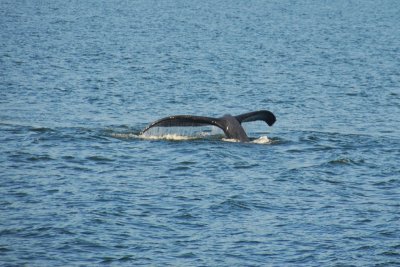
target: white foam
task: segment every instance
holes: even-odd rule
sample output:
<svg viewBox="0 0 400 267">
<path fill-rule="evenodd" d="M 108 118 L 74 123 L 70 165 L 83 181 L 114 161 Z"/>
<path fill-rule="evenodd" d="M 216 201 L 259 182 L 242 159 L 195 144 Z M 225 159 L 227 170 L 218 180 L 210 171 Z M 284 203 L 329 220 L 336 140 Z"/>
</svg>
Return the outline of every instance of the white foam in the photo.
<svg viewBox="0 0 400 267">
<path fill-rule="evenodd" d="M 111 136 L 115 138 L 122 139 L 133 139 L 138 138 L 148 140 L 165 140 L 178 141 L 193 140 L 201 138 L 206 138 L 210 136 L 210 134 L 206 133 L 197 136 L 193 136 L 174 134 L 151 135 L 147 133 L 138 135 L 139 134 L 129 133 L 112 133 Z M 252 143 L 257 144 L 270 144 L 272 141 L 266 136 L 262 136 L 250 142 Z M 227 138 L 222 138 L 222 141 L 227 142 L 234 142 L 232 143 L 240 142 L 240 140 Z"/>
<path fill-rule="evenodd" d="M 270 144 L 272 141 L 266 136 L 263 136 L 259 137 L 259 138 L 252 141 L 249 143 L 260 144 Z M 229 142 L 240 142 L 240 140 L 236 139 L 234 139 L 222 138 L 222 141 Z"/>
<path fill-rule="evenodd" d="M 222 138 L 222 141 L 229 142 L 240 142 L 240 140 L 236 139 Z"/>
<path fill-rule="evenodd" d="M 170 140 L 174 141 L 191 140 L 198 139 L 198 137 L 192 136 L 185 136 L 174 134 L 156 135 L 151 135 L 143 134 L 136 137 L 148 140 Z"/>
<path fill-rule="evenodd" d="M 115 138 L 122 139 L 127 139 L 138 138 L 139 136 L 135 134 L 131 133 L 111 133 L 110 135 Z"/>
<path fill-rule="evenodd" d="M 263 136 L 259 137 L 259 138 L 252 141 L 251 143 L 262 144 L 270 144 L 272 141 L 266 136 Z"/>
</svg>

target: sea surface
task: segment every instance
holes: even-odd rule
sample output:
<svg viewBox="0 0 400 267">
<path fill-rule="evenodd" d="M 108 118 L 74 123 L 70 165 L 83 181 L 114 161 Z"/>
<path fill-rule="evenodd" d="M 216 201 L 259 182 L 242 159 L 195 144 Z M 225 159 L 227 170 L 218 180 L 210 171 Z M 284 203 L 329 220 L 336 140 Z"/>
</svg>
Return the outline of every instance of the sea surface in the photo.
<svg viewBox="0 0 400 267">
<path fill-rule="evenodd" d="M 195 1 L 166 0 L 108 1 L 29 1 L 0 0 L 0 266 L 396 266 L 400 266 L 400 1 L 344 1 L 235 0 Z M 278 119 L 271 128 L 261 121 L 244 124 L 251 143 L 229 142 L 220 134 L 188 134 L 186 129 L 176 128 L 174 134 L 143 136 L 139 132 L 153 121 L 176 113 L 218 117 L 228 113 L 234 115 L 261 109 L 271 110 Z"/>
</svg>

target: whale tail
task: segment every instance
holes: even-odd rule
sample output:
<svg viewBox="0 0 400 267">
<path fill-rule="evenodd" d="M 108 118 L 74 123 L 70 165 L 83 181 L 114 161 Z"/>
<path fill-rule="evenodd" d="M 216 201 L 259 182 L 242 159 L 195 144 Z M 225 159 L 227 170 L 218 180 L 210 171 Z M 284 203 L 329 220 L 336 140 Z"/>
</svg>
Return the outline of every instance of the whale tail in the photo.
<svg viewBox="0 0 400 267">
<path fill-rule="evenodd" d="M 271 112 L 266 110 L 262 110 L 258 111 L 242 114 L 234 117 L 237 119 L 239 123 L 255 121 L 259 121 L 260 120 L 265 122 L 270 126 L 271 126 L 275 123 L 276 119 L 275 115 Z"/>
<path fill-rule="evenodd" d="M 239 124 L 238 125 L 241 129 L 240 124 L 247 122 L 256 121 L 260 120 L 266 122 L 270 127 L 275 123 L 276 119 L 275 115 L 271 112 L 266 110 L 259 110 L 261 111 L 256 111 L 239 115 L 234 117 L 230 116 L 226 116 L 219 118 L 206 117 L 202 116 L 183 115 L 179 115 L 167 117 L 163 118 L 152 123 L 143 130 L 140 134 L 143 134 L 150 129 L 154 127 L 193 127 L 211 125 L 216 126 L 222 129 L 228 137 L 231 130 L 233 129 L 228 129 L 227 124 L 229 118 L 235 118 Z"/>
<path fill-rule="evenodd" d="M 220 128 L 222 127 L 221 120 L 217 118 L 206 117 L 202 116 L 182 115 L 174 115 L 176 116 L 171 116 L 160 119 L 152 123 L 148 126 L 142 131 L 142 134 L 154 127 L 192 127 L 212 125 L 216 126 Z"/>
</svg>

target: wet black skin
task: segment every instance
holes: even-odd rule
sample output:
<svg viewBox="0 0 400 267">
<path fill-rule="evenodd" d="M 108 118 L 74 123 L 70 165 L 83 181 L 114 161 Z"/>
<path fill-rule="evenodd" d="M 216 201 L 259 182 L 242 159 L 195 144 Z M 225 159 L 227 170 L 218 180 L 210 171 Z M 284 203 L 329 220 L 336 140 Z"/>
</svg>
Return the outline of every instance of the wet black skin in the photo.
<svg viewBox="0 0 400 267">
<path fill-rule="evenodd" d="M 227 138 L 232 139 L 238 140 L 242 142 L 246 142 L 250 141 L 244 129 L 237 119 L 233 116 L 228 114 L 220 118 L 220 124 Z"/>
<path fill-rule="evenodd" d="M 154 127 L 181 127 L 188 126 L 193 127 L 198 126 L 213 125 L 221 128 L 224 132 L 227 138 L 231 139 L 235 139 L 244 142 L 248 142 L 249 139 L 244 129 L 241 124 L 245 122 L 257 121 L 260 120 L 266 122 L 270 127 L 275 123 L 276 119 L 275 115 L 271 112 L 266 110 L 260 110 L 235 116 L 229 115 L 229 114 L 219 118 L 205 117 L 201 116 L 183 115 L 177 115 L 163 118 L 152 123 L 142 131 L 142 134 Z"/>
</svg>

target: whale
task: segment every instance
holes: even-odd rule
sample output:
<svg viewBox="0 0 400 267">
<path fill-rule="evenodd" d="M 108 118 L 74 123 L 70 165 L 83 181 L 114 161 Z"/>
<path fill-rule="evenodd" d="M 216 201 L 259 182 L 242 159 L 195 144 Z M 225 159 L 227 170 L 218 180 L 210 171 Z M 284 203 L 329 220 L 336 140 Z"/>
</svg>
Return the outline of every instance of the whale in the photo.
<svg viewBox="0 0 400 267">
<path fill-rule="evenodd" d="M 267 110 L 259 110 L 235 116 L 228 114 L 218 118 L 208 117 L 203 116 L 185 115 L 176 115 L 162 118 L 153 122 L 146 127 L 140 134 L 145 134 L 149 130 L 155 127 L 194 127 L 211 125 L 222 129 L 227 139 L 233 139 L 237 140 L 241 142 L 248 142 L 249 138 L 244 129 L 241 123 L 256 121 L 262 121 L 266 122 L 270 127 L 276 122 L 276 118 L 274 114 Z"/>
</svg>

